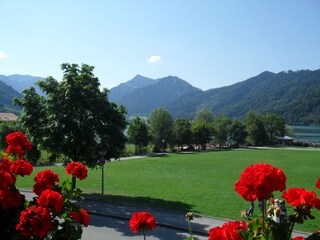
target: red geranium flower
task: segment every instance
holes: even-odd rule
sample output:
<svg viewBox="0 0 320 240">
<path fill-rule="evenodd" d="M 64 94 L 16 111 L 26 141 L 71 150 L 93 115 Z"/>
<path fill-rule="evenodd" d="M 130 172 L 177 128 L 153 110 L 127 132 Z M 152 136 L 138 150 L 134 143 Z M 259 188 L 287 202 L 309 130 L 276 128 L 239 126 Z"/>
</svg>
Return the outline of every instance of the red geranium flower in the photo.
<svg viewBox="0 0 320 240">
<path fill-rule="evenodd" d="M 314 207 L 315 203 L 316 195 L 314 191 L 310 192 L 307 191 L 303 188 L 289 188 L 288 191 L 282 194 L 282 197 L 286 199 L 288 203 L 289 204 L 293 206 L 297 207 L 302 205 L 308 207 L 306 208 L 310 208 Z"/>
<path fill-rule="evenodd" d="M 45 189 L 50 189 L 54 186 L 56 182 L 59 182 L 59 178 L 57 174 L 51 170 L 44 170 L 44 171 L 37 173 L 37 174 L 34 179 L 36 183 L 33 188 L 33 192 L 39 196 L 41 195 L 42 191 L 47 190 Z"/>
<path fill-rule="evenodd" d="M 238 194 L 242 196 L 245 200 L 249 201 L 253 201 L 257 199 L 267 199 L 269 194 L 273 192 L 278 190 L 280 191 L 284 191 L 286 187 L 286 176 L 280 168 L 276 168 L 271 165 L 258 163 L 250 166 L 243 171 L 238 182 L 235 183 L 235 189 Z"/>
<path fill-rule="evenodd" d="M 150 231 L 154 228 L 156 227 L 156 222 L 153 216 L 148 212 L 136 212 L 134 213 L 133 213 L 132 217 L 129 222 L 129 225 L 131 229 L 133 232 L 137 232 L 149 230 Z"/>
<path fill-rule="evenodd" d="M 66 166 L 66 173 L 76 177 L 80 180 L 81 180 L 85 179 L 88 175 L 88 171 L 86 166 L 78 162 L 72 162 Z"/>
<path fill-rule="evenodd" d="M 59 177 L 56 173 L 51 170 L 48 170 L 48 169 L 41 172 L 37 173 L 34 179 L 36 183 L 43 183 L 49 185 L 54 186 L 56 182 L 59 182 Z"/>
<path fill-rule="evenodd" d="M 76 219 L 77 222 L 82 223 L 86 228 L 88 225 L 90 220 L 90 216 L 89 215 L 85 209 L 81 208 L 80 210 L 80 214 L 79 212 L 75 212 L 75 211 L 69 213 L 70 218 L 72 218 Z"/>
<path fill-rule="evenodd" d="M 10 172 L 2 170 L 0 170 L 0 189 L 8 189 L 11 185 L 15 183 L 16 179 Z"/>
<path fill-rule="evenodd" d="M 22 176 L 29 175 L 31 174 L 33 170 L 33 165 L 28 162 L 24 160 L 16 160 L 11 164 L 10 168 L 11 172 L 15 174 L 16 175 L 20 175 Z"/>
<path fill-rule="evenodd" d="M 13 191 L 9 190 L 0 190 L 0 199 L 2 206 L 3 209 L 11 208 L 20 206 L 21 201 L 21 194 L 18 192 Z"/>
<path fill-rule="evenodd" d="M 43 191 L 37 201 L 38 205 L 43 207 L 54 208 L 55 212 L 59 213 L 61 210 L 63 206 L 64 202 L 62 195 L 58 192 L 48 189 L 44 191 Z"/>
<path fill-rule="evenodd" d="M 303 223 L 307 218 L 313 219 L 315 218 L 311 213 L 311 209 L 314 207 L 318 209 L 320 209 L 320 199 L 316 197 L 316 193 L 313 191 L 310 192 L 305 190 L 304 188 L 290 188 L 288 191 L 282 194 L 282 197 L 286 199 L 289 204 L 296 207 L 297 208 L 293 210 L 297 213 L 295 216 L 295 222 L 299 223 Z"/>
<path fill-rule="evenodd" d="M 300 236 L 297 236 L 292 239 L 293 240 L 304 240 L 304 237 Z"/>
<path fill-rule="evenodd" d="M 320 189 L 320 176 L 318 180 L 316 183 L 316 187 Z"/>
<path fill-rule="evenodd" d="M 1 170 L 5 171 L 10 172 L 10 167 L 12 163 L 11 162 L 8 158 L 3 157 L 0 161 L 0 170 Z"/>
<path fill-rule="evenodd" d="M 240 240 L 242 239 L 240 235 L 237 232 L 237 230 L 242 230 L 247 231 L 247 223 L 243 221 L 229 221 L 225 223 L 220 227 L 221 226 L 219 226 L 212 228 L 209 231 L 209 236 L 208 240 Z"/>
<path fill-rule="evenodd" d="M 6 136 L 6 141 L 8 144 L 6 151 L 7 154 L 12 154 L 16 155 L 20 158 L 24 157 L 25 151 L 30 151 L 32 148 L 32 146 L 30 142 L 23 133 L 19 132 L 14 132 L 12 133 L 11 133 Z"/>
<path fill-rule="evenodd" d="M 40 196 L 42 192 L 48 189 L 50 189 L 53 187 L 46 184 L 39 183 L 35 183 L 33 187 L 33 191 L 36 195 Z"/>
<path fill-rule="evenodd" d="M 49 208 L 45 208 L 40 206 L 36 206 L 32 205 L 32 206 L 28 208 L 28 209 L 21 212 L 20 216 L 20 220 L 19 222 L 16 226 L 16 230 L 20 230 L 23 236 L 32 236 L 42 238 L 46 237 L 49 232 L 52 228 L 51 216 Z"/>
<path fill-rule="evenodd" d="M 7 147 L 5 152 L 9 155 L 15 155 L 19 157 L 19 158 L 23 158 L 23 157 L 25 153 L 20 145 L 8 145 L 8 147 Z"/>
<path fill-rule="evenodd" d="M 316 209 L 320 210 L 320 198 L 316 198 L 314 202 L 314 206 Z"/>
</svg>

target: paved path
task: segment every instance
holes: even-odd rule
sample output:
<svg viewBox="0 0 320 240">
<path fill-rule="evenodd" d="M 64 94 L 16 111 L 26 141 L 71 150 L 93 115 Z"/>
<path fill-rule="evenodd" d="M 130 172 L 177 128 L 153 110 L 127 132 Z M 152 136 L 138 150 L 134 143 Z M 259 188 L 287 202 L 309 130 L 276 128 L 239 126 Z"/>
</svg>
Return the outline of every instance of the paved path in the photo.
<svg viewBox="0 0 320 240">
<path fill-rule="evenodd" d="M 128 222 L 134 212 L 142 211 L 146 211 L 151 213 L 155 217 L 158 226 L 173 229 L 180 231 L 184 231 L 188 232 L 187 222 L 185 217 L 185 213 L 183 213 L 154 208 L 134 206 L 117 204 L 113 203 L 100 202 L 88 200 L 85 200 L 79 204 L 92 214 L 102 216 L 110 216 L 116 219 L 124 220 Z M 208 230 L 213 227 L 221 225 L 228 220 L 222 219 L 205 217 L 201 216 L 197 216 L 191 222 L 192 229 L 195 234 L 200 235 L 207 237 L 208 235 Z"/>
<path fill-rule="evenodd" d="M 88 200 L 84 200 L 79 204 L 94 216 L 107 216 L 113 218 L 112 225 L 117 223 L 124 226 L 115 228 L 111 231 L 115 231 L 119 230 L 120 238 L 111 238 L 114 239 L 128 239 L 123 237 L 134 236 L 129 228 L 128 224 L 133 212 L 142 211 L 149 211 L 156 219 L 159 231 L 152 231 L 151 236 L 154 237 L 149 239 L 182 239 L 188 235 L 188 228 L 184 213 L 177 212 L 154 208 L 135 206 L 126 205 L 94 201 Z M 227 219 L 216 218 L 197 215 L 191 222 L 192 230 L 196 237 L 196 239 L 202 240 L 203 239 L 208 239 L 208 232 L 212 227 L 219 226 L 229 220 Z M 294 231 L 293 236 L 302 236 L 307 237 L 308 233 Z M 107 221 L 104 226 L 109 226 Z"/>
<path fill-rule="evenodd" d="M 127 220 L 120 219 L 100 216 L 91 215 L 90 225 L 86 228 L 83 229 L 82 239 L 85 240 L 142 240 L 143 238 L 141 234 L 136 233 L 132 233 L 129 227 Z M 189 237 L 189 235 L 186 231 L 172 228 L 163 227 L 158 225 L 156 228 L 146 234 L 148 240 L 155 240 L 159 239 L 168 240 L 181 240 L 185 238 Z M 206 236 L 202 236 L 195 234 L 194 237 L 198 240 L 206 240 L 209 238 Z"/>
<path fill-rule="evenodd" d="M 88 227 L 83 229 L 82 240 L 102 240 L 111 239 L 115 240 L 119 239 L 124 240 L 128 239 L 137 240 L 143 238 L 138 234 L 132 233 L 129 227 L 129 220 L 134 212 L 147 211 L 151 213 L 155 218 L 157 222 L 157 228 L 147 234 L 149 240 L 161 239 L 172 240 L 176 240 L 183 239 L 189 236 L 188 226 L 185 217 L 185 213 L 164 210 L 162 209 L 120 204 L 89 200 L 85 199 L 78 204 L 87 210 L 91 217 L 90 223 Z M 223 219 L 196 215 L 194 219 L 190 222 L 195 239 L 202 240 L 208 239 L 208 232 L 211 227 L 220 226 L 228 219 Z M 31 192 L 22 192 L 29 200 L 33 198 L 34 194 Z M 308 236 L 308 233 L 300 232 L 294 232 L 293 236 Z"/>
</svg>

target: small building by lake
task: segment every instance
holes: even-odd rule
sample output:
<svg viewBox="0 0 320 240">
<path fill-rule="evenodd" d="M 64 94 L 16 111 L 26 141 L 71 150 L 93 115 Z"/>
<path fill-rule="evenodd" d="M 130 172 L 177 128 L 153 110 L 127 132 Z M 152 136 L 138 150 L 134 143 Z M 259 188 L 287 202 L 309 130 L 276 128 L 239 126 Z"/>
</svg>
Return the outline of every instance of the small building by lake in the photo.
<svg viewBox="0 0 320 240">
<path fill-rule="evenodd" d="M 288 136 L 284 136 L 282 137 L 277 137 L 277 142 L 280 144 L 290 145 L 294 142 L 294 138 L 292 138 Z"/>
</svg>

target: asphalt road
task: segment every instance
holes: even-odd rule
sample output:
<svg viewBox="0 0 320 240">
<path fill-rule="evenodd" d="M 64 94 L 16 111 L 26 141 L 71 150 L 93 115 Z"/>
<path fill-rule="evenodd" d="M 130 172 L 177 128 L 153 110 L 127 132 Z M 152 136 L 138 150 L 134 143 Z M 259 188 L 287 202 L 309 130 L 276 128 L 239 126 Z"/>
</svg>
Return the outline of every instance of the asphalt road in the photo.
<svg viewBox="0 0 320 240">
<path fill-rule="evenodd" d="M 129 227 L 129 224 L 127 220 L 125 220 L 109 217 L 93 215 L 90 215 L 91 219 L 90 224 L 87 228 L 83 228 L 83 232 L 82 237 L 83 240 L 119 240 L 143 240 L 142 234 L 137 233 L 133 233 Z M 180 230 L 158 226 L 150 232 L 146 234 L 147 240 L 181 240 L 187 237 L 189 237 L 189 233 Z M 209 236 L 202 236 L 194 235 L 195 239 L 202 240 L 207 240 Z"/>
</svg>

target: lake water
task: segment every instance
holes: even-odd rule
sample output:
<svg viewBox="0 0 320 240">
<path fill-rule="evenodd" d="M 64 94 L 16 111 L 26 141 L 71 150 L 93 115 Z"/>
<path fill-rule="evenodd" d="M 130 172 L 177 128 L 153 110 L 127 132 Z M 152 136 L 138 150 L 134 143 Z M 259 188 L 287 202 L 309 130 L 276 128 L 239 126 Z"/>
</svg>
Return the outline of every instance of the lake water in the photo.
<svg viewBox="0 0 320 240">
<path fill-rule="evenodd" d="M 315 143 L 320 143 L 320 126 L 289 126 L 292 130 L 292 131 L 290 134 L 289 132 L 289 136 L 293 138 L 297 141 L 305 141 Z"/>
</svg>

